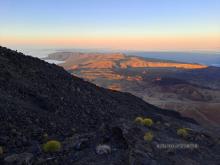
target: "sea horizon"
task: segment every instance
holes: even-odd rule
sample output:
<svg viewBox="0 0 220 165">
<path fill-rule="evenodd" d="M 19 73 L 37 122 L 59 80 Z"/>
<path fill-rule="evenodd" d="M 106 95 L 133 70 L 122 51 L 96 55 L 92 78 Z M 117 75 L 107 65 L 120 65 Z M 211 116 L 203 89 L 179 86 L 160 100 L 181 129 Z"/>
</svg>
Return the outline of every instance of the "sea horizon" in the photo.
<svg viewBox="0 0 220 165">
<path fill-rule="evenodd" d="M 127 55 L 137 56 L 147 58 L 152 58 L 164 60 L 169 60 L 181 62 L 192 63 L 196 63 L 205 65 L 209 66 L 213 66 L 220 67 L 220 52 L 216 51 L 210 52 L 212 51 L 160 51 L 147 51 L 119 50 L 99 49 L 86 49 L 78 48 L 80 49 L 75 48 L 71 49 L 59 48 L 45 48 L 41 49 L 40 48 L 36 49 L 18 49 L 18 51 L 23 53 L 26 55 L 28 55 L 42 59 L 46 57 L 50 54 L 57 52 L 72 52 L 93 53 L 123 53 Z M 59 64 L 60 62 L 54 60 L 50 60 L 47 62 Z"/>
</svg>

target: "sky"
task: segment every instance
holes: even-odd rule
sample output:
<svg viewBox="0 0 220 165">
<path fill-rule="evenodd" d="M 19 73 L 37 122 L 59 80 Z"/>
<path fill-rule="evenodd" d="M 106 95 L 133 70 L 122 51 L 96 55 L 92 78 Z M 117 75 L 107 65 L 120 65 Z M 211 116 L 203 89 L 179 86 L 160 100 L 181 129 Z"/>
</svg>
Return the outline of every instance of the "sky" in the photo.
<svg viewBox="0 0 220 165">
<path fill-rule="evenodd" d="M 12 48 L 89 48 L 123 50 L 139 50 L 162 51 L 220 51 L 220 0 L 0 0 L 0 45 Z"/>
</svg>

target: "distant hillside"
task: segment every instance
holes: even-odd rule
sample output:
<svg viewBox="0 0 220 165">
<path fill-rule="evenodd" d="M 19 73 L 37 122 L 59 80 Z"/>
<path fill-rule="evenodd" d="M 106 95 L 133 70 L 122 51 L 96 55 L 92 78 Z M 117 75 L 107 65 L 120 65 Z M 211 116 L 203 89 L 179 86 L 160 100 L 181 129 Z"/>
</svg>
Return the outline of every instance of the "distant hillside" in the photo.
<svg viewBox="0 0 220 165">
<path fill-rule="evenodd" d="M 72 74 L 78 76 L 96 84 L 99 86 L 119 91 L 129 92 L 139 97 L 152 104 L 162 108 L 173 109 L 180 112 L 184 115 L 193 118 L 205 126 L 220 126 L 220 113 L 218 110 L 220 106 L 220 68 L 214 67 L 208 67 L 204 65 L 186 63 L 174 61 L 156 59 L 130 56 L 120 53 L 86 53 L 58 52 L 49 55 L 48 59 L 61 60 L 65 62 L 59 64 Z"/>
<path fill-rule="evenodd" d="M 127 93 L 118 92 L 102 88 L 71 75 L 62 68 L 8 49 L 0 46 L 0 158 L 0 164 L 48 164 L 103 165 L 119 165 L 160 164 L 166 165 L 175 164 L 187 165 L 192 164 L 198 164 L 203 165 L 219 163 L 220 146 L 216 135 L 212 132 L 206 130 L 191 119 L 182 117 L 179 113 L 173 111 L 160 109 L 145 102 L 141 99 Z M 52 139 L 58 140 L 61 144 L 61 148 L 55 152 L 53 146 L 48 152 L 42 149 L 44 143 Z M 145 122 L 145 126 L 134 121 L 137 116 L 148 118 L 154 121 L 151 126 Z M 176 131 L 181 128 L 186 128 L 187 134 L 184 136 Z M 167 145 L 172 144 L 178 148 L 160 148 Z"/>
<path fill-rule="evenodd" d="M 154 67 L 164 68 L 170 67 L 189 69 L 196 69 L 205 68 L 208 66 L 197 64 L 184 63 L 178 62 L 165 60 L 149 59 L 141 57 L 132 56 L 128 56 L 124 54 L 118 53 L 109 54 L 93 53 L 79 53 L 63 52 L 59 52 L 57 53 L 49 54 L 48 59 L 50 59 L 64 61 L 66 62 L 62 65 L 66 69 L 79 68 L 102 69 L 107 68 L 105 69 L 116 68 L 126 68 L 130 67 L 133 68 Z"/>
</svg>

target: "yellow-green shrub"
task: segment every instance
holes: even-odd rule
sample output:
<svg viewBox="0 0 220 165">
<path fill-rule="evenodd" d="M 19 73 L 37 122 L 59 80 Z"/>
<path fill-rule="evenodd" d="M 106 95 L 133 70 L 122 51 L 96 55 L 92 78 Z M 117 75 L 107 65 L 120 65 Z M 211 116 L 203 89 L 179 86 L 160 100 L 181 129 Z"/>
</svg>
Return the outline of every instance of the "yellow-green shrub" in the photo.
<svg viewBox="0 0 220 165">
<path fill-rule="evenodd" d="M 154 136 L 152 132 L 147 132 L 146 134 L 145 132 L 144 139 L 145 141 L 150 142 L 153 140 Z"/>
<path fill-rule="evenodd" d="M 186 138 L 188 135 L 188 130 L 185 128 L 181 128 L 177 130 L 177 135 L 182 136 L 180 137 Z"/>
<path fill-rule="evenodd" d="M 143 122 L 143 118 L 141 117 L 136 117 L 135 119 L 135 123 L 141 124 L 142 126 Z"/>
<path fill-rule="evenodd" d="M 57 152 L 61 150 L 61 143 L 59 141 L 53 140 L 48 141 L 47 143 L 43 144 L 43 151 L 46 152 Z"/>
<path fill-rule="evenodd" d="M 149 127 L 153 125 L 153 120 L 149 118 L 145 118 L 143 121 L 143 125 Z"/>
</svg>

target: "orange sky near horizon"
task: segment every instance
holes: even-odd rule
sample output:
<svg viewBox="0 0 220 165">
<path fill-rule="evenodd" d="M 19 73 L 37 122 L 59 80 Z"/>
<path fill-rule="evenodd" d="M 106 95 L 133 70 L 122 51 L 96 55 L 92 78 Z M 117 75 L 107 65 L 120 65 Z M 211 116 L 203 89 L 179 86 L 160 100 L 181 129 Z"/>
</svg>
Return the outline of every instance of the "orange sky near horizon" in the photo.
<svg viewBox="0 0 220 165">
<path fill-rule="evenodd" d="M 14 49 L 45 48 L 66 48 L 101 49 L 124 50 L 169 51 L 220 51 L 220 0 L 185 0 L 181 1 L 169 0 L 113 0 L 109 1 L 97 0 L 84 1 L 64 0 L 60 1 L 48 0 L 29 1 L 31 0 L 12 1 L 2 0 L 0 3 L 0 16 L 1 20 L 0 33 L 0 45 Z"/>
<path fill-rule="evenodd" d="M 112 0 L 108 1 L 98 0 L 92 0 L 88 1 L 84 0 L 64 0 L 60 1 L 48 0 L 39 0 L 35 1 L 25 0 L 0 0 L 0 18 L 1 22 L 0 31 L 0 45 L 19 50 L 37 48 L 53 48 L 58 49 L 62 48 L 85 49 L 100 49 L 123 50 L 170 51 L 216 51 L 220 52 L 220 0 L 185 0 L 181 1 L 169 0 Z"/>
<path fill-rule="evenodd" d="M 160 36 L 138 37 L 119 37 L 111 36 L 105 37 L 107 36 L 100 37 L 88 36 L 78 37 L 80 36 L 74 37 L 55 37 L 51 36 L 46 38 L 33 36 L 26 37 L 18 36 L 6 36 L 0 38 L 0 45 L 15 48 L 23 47 L 38 48 L 46 48 L 44 47 L 53 48 L 96 48 L 129 50 L 152 50 L 156 51 L 165 50 L 182 51 L 199 50 L 203 50 L 220 51 L 220 35 L 210 35 L 208 36 Z"/>
</svg>

